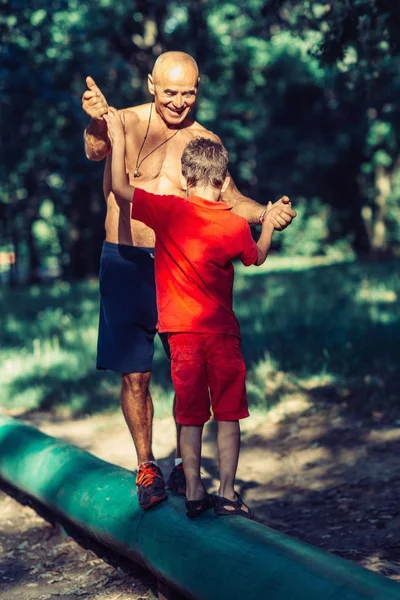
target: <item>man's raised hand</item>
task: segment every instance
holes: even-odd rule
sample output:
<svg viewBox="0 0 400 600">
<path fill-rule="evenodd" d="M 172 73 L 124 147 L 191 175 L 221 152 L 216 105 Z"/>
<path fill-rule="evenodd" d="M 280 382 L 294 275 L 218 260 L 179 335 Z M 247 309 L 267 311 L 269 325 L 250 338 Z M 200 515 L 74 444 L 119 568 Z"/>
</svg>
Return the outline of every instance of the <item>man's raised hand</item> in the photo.
<svg viewBox="0 0 400 600">
<path fill-rule="evenodd" d="M 96 84 L 92 77 L 88 76 L 86 79 L 87 89 L 84 93 L 82 97 L 82 107 L 85 112 L 93 119 L 103 119 L 104 115 L 107 114 L 108 108 L 107 102 L 104 96 L 101 91 Z"/>
<path fill-rule="evenodd" d="M 270 201 L 267 206 L 267 210 L 265 215 L 264 220 L 268 219 L 273 225 L 276 230 L 282 231 L 290 224 L 297 214 L 292 208 L 290 200 L 287 196 L 282 196 L 278 201 L 273 204 Z"/>
</svg>

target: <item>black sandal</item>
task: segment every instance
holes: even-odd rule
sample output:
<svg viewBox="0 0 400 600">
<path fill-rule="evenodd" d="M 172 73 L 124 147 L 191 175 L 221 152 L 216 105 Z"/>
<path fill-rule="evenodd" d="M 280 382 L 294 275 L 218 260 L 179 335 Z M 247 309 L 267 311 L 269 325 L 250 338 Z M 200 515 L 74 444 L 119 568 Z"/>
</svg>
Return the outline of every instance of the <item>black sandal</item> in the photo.
<svg viewBox="0 0 400 600">
<path fill-rule="evenodd" d="M 206 510 L 215 507 L 216 503 L 216 497 L 207 493 L 201 500 L 186 501 L 186 513 L 187 517 L 192 519 L 197 517 L 201 514 Z"/>
<path fill-rule="evenodd" d="M 216 500 L 216 504 L 214 509 L 214 513 L 219 516 L 224 515 L 231 515 L 242 516 L 252 520 L 255 516 L 253 512 L 243 501 L 240 495 L 236 491 L 235 494 L 237 499 L 233 501 L 221 496 L 217 496 Z M 227 505 L 233 508 L 232 510 L 226 508 Z M 244 506 L 248 509 L 247 511 L 242 508 Z"/>
</svg>

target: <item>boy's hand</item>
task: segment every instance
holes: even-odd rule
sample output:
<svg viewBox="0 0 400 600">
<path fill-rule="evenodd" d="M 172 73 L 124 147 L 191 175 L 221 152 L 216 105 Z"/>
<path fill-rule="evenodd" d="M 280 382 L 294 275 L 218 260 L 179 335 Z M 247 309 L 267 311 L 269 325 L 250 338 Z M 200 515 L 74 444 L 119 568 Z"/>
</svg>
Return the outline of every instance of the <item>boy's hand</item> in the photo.
<svg viewBox="0 0 400 600">
<path fill-rule="evenodd" d="M 85 112 L 93 119 L 102 120 L 108 109 L 107 101 L 101 91 L 96 84 L 92 77 L 88 76 L 86 79 L 87 89 L 84 93 L 82 97 L 82 107 Z"/>
<path fill-rule="evenodd" d="M 264 222 L 267 221 L 273 225 L 274 229 L 281 231 L 285 229 L 292 221 L 297 215 L 297 214 L 292 208 L 291 202 L 287 196 L 283 196 L 283 197 L 273 204 L 270 201 L 267 206 L 267 210 L 264 217 Z"/>
<path fill-rule="evenodd" d="M 118 143 L 121 139 L 124 140 L 124 131 L 122 122 L 119 114 L 117 110 L 113 107 L 108 107 L 108 113 L 102 116 L 107 124 L 108 137 L 109 137 L 112 146 Z"/>
</svg>

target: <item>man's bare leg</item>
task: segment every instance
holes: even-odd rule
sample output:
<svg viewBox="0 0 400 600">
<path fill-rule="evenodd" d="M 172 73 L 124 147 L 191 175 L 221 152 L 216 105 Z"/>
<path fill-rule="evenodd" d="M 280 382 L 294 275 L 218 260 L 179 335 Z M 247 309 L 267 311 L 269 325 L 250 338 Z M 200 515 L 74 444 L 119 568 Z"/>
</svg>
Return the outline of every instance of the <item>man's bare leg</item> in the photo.
<svg viewBox="0 0 400 600">
<path fill-rule="evenodd" d="M 153 404 L 149 389 L 149 385 L 151 376 L 151 371 L 143 373 L 122 374 L 121 399 L 121 407 L 135 446 L 137 454 L 138 465 L 155 461 L 152 446 Z M 180 495 L 185 495 L 186 491 L 186 485 L 184 472 L 181 464 L 176 461 L 175 465 L 168 479 L 167 484 L 170 490 Z M 176 454 L 177 459 L 181 457 L 180 444 L 180 434 L 181 426 L 175 422 L 176 426 L 177 445 Z M 175 400 L 174 402 L 174 418 L 175 416 Z M 161 471 L 156 472 L 161 476 Z"/>
<path fill-rule="evenodd" d="M 136 449 L 138 461 L 138 470 L 136 480 L 139 505 L 145 510 L 167 499 L 167 494 L 162 473 L 158 465 L 154 464 L 154 456 L 152 450 L 153 403 L 149 391 L 151 372 L 122 374 L 121 401 L 121 407 Z"/>
<path fill-rule="evenodd" d="M 141 373 L 122 374 L 121 399 L 121 407 L 135 446 L 137 454 L 138 464 L 155 460 L 152 449 L 153 402 L 149 390 L 149 384 L 151 376 L 151 371 Z"/>
<path fill-rule="evenodd" d="M 151 371 L 143 373 L 122 374 L 121 399 L 121 408 L 135 445 L 138 458 L 138 464 L 143 462 L 155 460 L 152 450 L 152 428 L 154 409 L 149 387 L 151 376 Z M 180 440 L 181 426 L 175 421 L 176 431 L 176 451 L 175 455 L 176 459 L 181 458 Z M 176 396 L 174 397 L 173 410 L 173 415 L 175 419 Z"/>
</svg>

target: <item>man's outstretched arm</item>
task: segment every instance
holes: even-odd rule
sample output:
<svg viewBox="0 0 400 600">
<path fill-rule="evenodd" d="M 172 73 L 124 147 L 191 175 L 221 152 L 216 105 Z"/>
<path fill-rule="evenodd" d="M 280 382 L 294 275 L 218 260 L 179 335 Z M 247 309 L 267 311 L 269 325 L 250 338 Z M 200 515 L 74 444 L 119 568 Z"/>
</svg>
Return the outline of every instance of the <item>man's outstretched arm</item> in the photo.
<svg viewBox="0 0 400 600">
<path fill-rule="evenodd" d="M 109 154 L 111 147 L 107 131 L 107 124 L 103 117 L 107 114 L 108 108 L 107 101 L 95 82 L 91 77 L 86 77 L 87 88 L 82 97 L 82 108 L 92 119 L 84 133 L 85 153 L 88 159 L 96 161 L 103 160 Z"/>
<path fill-rule="evenodd" d="M 252 225 L 260 224 L 264 219 L 267 213 L 273 206 L 271 202 L 266 206 L 260 204 L 241 194 L 231 177 L 230 182 L 226 191 L 222 193 L 222 200 L 233 207 L 233 212 L 243 217 Z M 273 211 L 270 216 L 276 230 L 281 231 L 287 227 L 296 216 L 296 212 L 292 209 L 290 201 L 287 196 L 283 196 L 274 205 L 278 203 L 282 206 L 279 211 Z"/>
</svg>

